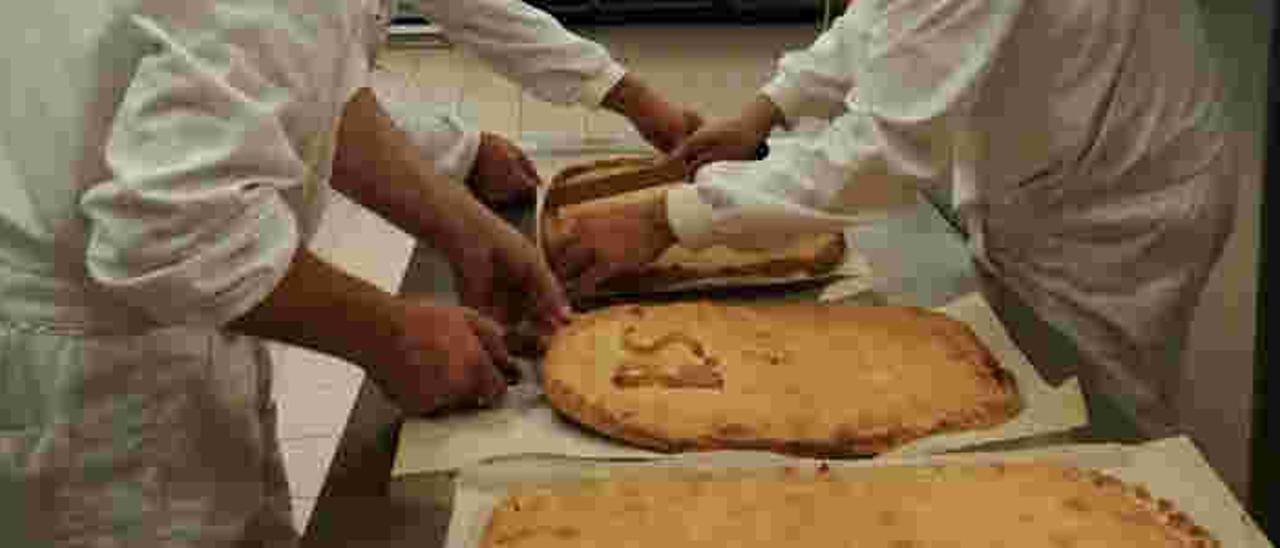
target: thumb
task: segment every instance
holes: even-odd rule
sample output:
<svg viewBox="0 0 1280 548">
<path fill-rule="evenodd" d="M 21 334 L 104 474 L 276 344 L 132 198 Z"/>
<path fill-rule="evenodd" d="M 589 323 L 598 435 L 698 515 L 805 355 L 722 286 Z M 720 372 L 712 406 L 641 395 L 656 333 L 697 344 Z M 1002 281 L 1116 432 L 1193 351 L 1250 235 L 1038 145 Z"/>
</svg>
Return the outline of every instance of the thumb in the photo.
<svg viewBox="0 0 1280 548">
<path fill-rule="evenodd" d="M 695 155 L 694 151 L 696 132 L 684 140 L 668 155 L 673 160 L 681 163 L 687 166 L 691 157 Z"/>
<path fill-rule="evenodd" d="M 597 262 L 579 276 L 576 282 L 579 293 L 584 294 L 589 294 L 595 292 L 599 285 L 615 274 L 615 268 L 608 264 L 601 262 Z"/>
<path fill-rule="evenodd" d="M 706 151 L 714 145 L 715 138 L 708 128 L 699 127 L 685 138 L 677 148 L 671 153 L 671 157 L 683 163 L 688 166 Z"/>
<path fill-rule="evenodd" d="M 543 323 L 549 326 L 559 326 L 568 322 L 571 311 L 567 297 L 561 283 L 552 271 L 545 258 L 538 253 L 526 274 L 526 289 L 532 292 L 534 304 L 538 318 Z"/>
<path fill-rule="evenodd" d="M 685 136 L 693 135 L 697 130 L 701 128 L 704 122 L 703 118 L 697 112 L 686 110 L 684 115 L 685 117 Z"/>
<path fill-rule="evenodd" d="M 499 369 L 508 370 L 512 369 L 512 359 L 506 344 L 506 331 L 500 324 L 478 312 L 468 309 L 466 316 L 472 330 L 481 343 L 483 348 L 489 355 L 492 361 Z"/>
</svg>

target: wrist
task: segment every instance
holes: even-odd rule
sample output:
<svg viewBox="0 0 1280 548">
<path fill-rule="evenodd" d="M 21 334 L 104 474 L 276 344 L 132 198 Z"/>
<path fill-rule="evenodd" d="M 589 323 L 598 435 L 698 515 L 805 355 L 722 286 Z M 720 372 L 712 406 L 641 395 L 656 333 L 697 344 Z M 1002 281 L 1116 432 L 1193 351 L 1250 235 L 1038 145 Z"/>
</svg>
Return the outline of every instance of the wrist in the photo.
<svg viewBox="0 0 1280 548">
<path fill-rule="evenodd" d="M 377 302 L 353 309 L 343 320 L 345 327 L 345 335 L 337 335 L 342 338 L 347 338 L 345 356 L 340 356 L 355 364 L 367 372 L 389 363 L 402 359 L 400 346 L 405 330 L 406 305 L 401 298 L 388 295 Z"/>
<path fill-rule="evenodd" d="M 775 103 L 765 95 L 760 94 L 745 106 L 738 119 L 744 126 L 762 141 L 769 134 L 774 126 L 785 124 L 785 116 Z"/>
<path fill-rule="evenodd" d="M 626 73 L 618 82 L 604 97 L 601 106 L 611 111 L 633 120 L 644 114 L 646 104 L 651 100 L 653 94 L 644 83 L 632 74 Z"/>
<path fill-rule="evenodd" d="M 482 131 L 477 133 L 475 139 L 476 143 L 475 147 L 475 152 L 468 167 L 464 181 L 465 185 L 474 193 L 480 174 L 481 157 L 483 150 L 490 146 L 494 136 L 488 132 Z"/>
<path fill-rule="evenodd" d="M 303 347 L 338 357 L 365 369 L 380 363 L 400 331 L 404 309 L 397 298 L 366 282 L 330 265 L 304 249 L 298 252 L 284 278 L 267 298 L 253 309 L 226 326 L 231 331 Z"/>
</svg>

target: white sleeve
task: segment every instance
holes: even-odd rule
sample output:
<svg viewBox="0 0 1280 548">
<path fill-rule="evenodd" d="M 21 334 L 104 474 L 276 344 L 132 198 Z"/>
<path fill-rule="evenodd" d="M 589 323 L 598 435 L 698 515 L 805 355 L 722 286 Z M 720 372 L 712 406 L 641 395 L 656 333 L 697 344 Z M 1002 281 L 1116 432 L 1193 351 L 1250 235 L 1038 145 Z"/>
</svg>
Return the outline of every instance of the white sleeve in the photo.
<svg viewBox="0 0 1280 548">
<path fill-rule="evenodd" d="M 79 200 L 90 230 L 86 254 L 87 268 L 93 280 L 163 324 L 191 323 L 221 325 L 243 315 L 268 295 L 284 275 L 300 242 L 297 219 L 280 192 L 301 184 L 309 171 L 288 140 L 279 118 L 282 110 L 296 104 L 300 93 L 284 84 L 278 74 L 268 74 L 253 61 L 271 50 L 273 28 L 282 22 L 236 19 L 237 29 L 216 28 L 198 13 L 217 9 L 210 0 L 197 4 L 184 1 L 173 15 L 140 14 L 131 16 L 130 31 L 139 34 L 149 53 L 140 58 L 131 82 L 116 111 L 105 153 L 113 178 L 90 187 Z"/>
<path fill-rule="evenodd" d="M 781 245 L 790 236 L 834 229 L 858 221 L 860 216 L 898 204 L 906 193 L 914 193 L 916 180 L 940 177 L 949 164 L 952 150 L 961 145 L 963 112 L 1008 34 L 1023 0 L 902 0 L 890 8 L 871 1 L 856 2 L 844 22 L 851 38 L 844 43 L 859 90 L 847 111 L 809 141 L 777 151 L 761 162 L 707 166 L 694 184 L 668 193 L 667 218 L 681 244 L 695 248 L 716 244 L 750 247 Z"/>
<path fill-rule="evenodd" d="M 540 99 L 560 105 L 581 104 L 594 108 L 599 106 L 608 92 L 625 75 L 625 69 L 611 57 L 606 49 L 567 30 L 550 15 L 518 0 L 420 0 L 420 9 L 428 19 L 439 26 L 449 39 L 476 53 L 502 75 L 516 82 Z"/>
<path fill-rule="evenodd" d="M 807 49 L 788 52 L 780 58 L 775 75 L 761 90 L 783 113 L 790 124 L 803 117 L 831 119 L 843 112 L 845 101 L 854 85 L 851 68 L 849 42 L 854 39 L 853 30 L 850 26 L 850 18 L 847 14 L 841 16 Z"/>
<path fill-rule="evenodd" d="M 410 141 L 425 160 L 432 163 L 437 173 L 449 179 L 460 182 L 465 181 L 473 168 L 480 144 L 480 132 L 466 124 L 453 110 L 452 105 L 428 102 L 405 102 L 381 99 L 384 108 L 400 129 L 406 133 Z"/>
</svg>

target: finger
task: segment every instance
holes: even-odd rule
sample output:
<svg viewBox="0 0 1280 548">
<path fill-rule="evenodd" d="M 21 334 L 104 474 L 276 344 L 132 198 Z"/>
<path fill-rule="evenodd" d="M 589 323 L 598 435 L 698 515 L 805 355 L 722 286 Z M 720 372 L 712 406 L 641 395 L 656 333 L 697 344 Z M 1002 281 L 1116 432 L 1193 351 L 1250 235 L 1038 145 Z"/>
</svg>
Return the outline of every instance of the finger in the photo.
<svg viewBox="0 0 1280 548">
<path fill-rule="evenodd" d="M 662 131 L 657 135 L 656 144 L 658 149 L 665 154 L 669 154 L 683 141 L 686 134 L 685 125 L 685 121 L 682 116 L 678 121 L 674 121 L 671 125 L 664 127 Z"/>
<path fill-rule="evenodd" d="M 506 330 L 497 322 L 475 311 L 468 311 L 468 320 L 473 332 L 489 355 L 495 365 L 501 368 L 508 368 L 511 364 L 511 357 L 505 342 Z"/>
<path fill-rule="evenodd" d="M 535 356 L 540 356 L 544 354 L 548 347 L 550 340 L 558 330 L 565 326 L 550 327 L 536 324 L 531 324 L 522 335 L 522 344 L 526 345 L 530 355 Z"/>
<path fill-rule="evenodd" d="M 577 239 L 575 230 L 576 220 L 571 217 L 552 217 L 547 223 L 543 234 L 545 241 L 546 255 L 550 257 L 553 265 L 558 264 L 560 255 Z"/>
<path fill-rule="evenodd" d="M 507 393 L 509 385 L 513 383 L 508 383 L 508 375 L 504 373 L 500 369 L 490 366 L 491 367 L 479 369 L 480 376 L 479 385 L 480 396 L 477 401 L 481 407 L 489 407 L 499 400 Z"/>
<path fill-rule="evenodd" d="M 531 162 L 516 145 L 508 143 L 507 152 L 507 164 L 509 168 L 510 177 L 515 180 L 513 186 L 521 196 L 525 196 L 540 185 L 541 181 L 535 166 Z"/>
<path fill-rule="evenodd" d="M 518 172 L 513 175 L 516 180 L 517 195 L 521 198 L 527 198 L 532 197 L 541 183 L 536 172 L 529 172 L 521 166 Z"/>
<path fill-rule="evenodd" d="M 473 361 L 469 362 L 468 370 L 471 382 L 467 387 L 468 392 L 480 406 L 487 406 L 500 397 L 506 392 L 507 383 L 491 354 L 487 351 L 481 350 L 473 355 Z"/>
<path fill-rule="evenodd" d="M 557 261 L 559 269 L 558 273 L 561 279 L 570 282 L 575 280 L 596 261 L 596 253 L 594 248 L 585 245 L 573 244 L 564 249 Z"/>
<path fill-rule="evenodd" d="M 533 183 L 532 187 L 536 188 L 541 186 L 542 182 L 541 178 L 535 166 L 528 157 L 521 152 L 518 155 L 517 159 L 526 177 Z"/>
<path fill-rule="evenodd" d="M 492 353 L 484 352 L 473 370 L 475 384 L 472 393 L 476 395 L 479 405 L 487 407 L 506 393 L 508 384 L 507 379 L 507 374 L 503 373 L 504 368 L 513 367 L 508 357 L 503 366 L 499 366 L 499 362 Z"/>
<path fill-rule="evenodd" d="M 691 111 L 685 111 L 685 135 L 688 136 L 692 135 L 703 126 L 704 122 L 703 118 L 698 113 Z"/>
<path fill-rule="evenodd" d="M 587 269 L 576 281 L 576 287 L 580 293 L 588 294 L 594 292 L 599 285 L 616 273 L 614 268 L 610 265 L 604 264 L 596 264 Z"/>
<path fill-rule="evenodd" d="M 671 154 L 672 157 L 677 159 L 686 163 L 701 153 L 710 146 L 713 146 L 716 138 L 707 128 L 701 128 L 688 136 Z"/>
<path fill-rule="evenodd" d="M 674 149 L 669 155 L 670 159 L 689 165 L 690 160 L 695 156 L 698 143 L 697 140 L 697 134 L 695 133 Z"/>
<path fill-rule="evenodd" d="M 513 361 L 515 356 L 522 357 L 536 357 L 541 355 L 541 347 L 538 340 L 542 329 L 533 322 L 525 322 L 507 331 L 504 340 L 509 353 L 513 355 Z"/>
<path fill-rule="evenodd" d="M 579 241 L 579 235 L 573 231 L 574 224 L 571 219 L 566 219 L 562 222 L 550 225 L 546 235 L 546 240 L 544 246 L 546 250 L 545 257 L 550 263 L 554 274 L 565 280 L 571 269 L 570 266 L 576 261 L 572 258 L 581 252 L 573 250 L 581 245 Z"/>
<path fill-rule="evenodd" d="M 486 405 L 505 391 L 506 383 L 499 372 L 494 355 L 488 348 L 485 338 L 481 333 L 480 319 L 486 319 L 474 310 L 462 309 L 463 331 L 456 334 L 462 351 L 450 356 L 450 392 L 454 401 L 464 405 L 474 402 Z"/>
<path fill-rule="evenodd" d="M 571 312 L 566 294 L 562 285 L 543 258 L 539 257 L 532 266 L 532 271 L 528 273 L 528 279 L 533 287 L 523 288 L 530 291 L 535 305 L 539 322 L 551 327 L 555 327 L 567 323 Z"/>
<path fill-rule="evenodd" d="M 700 169 L 706 165 L 712 162 L 712 152 L 708 150 L 704 150 L 699 152 L 696 156 L 692 157 L 688 163 L 690 176 L 695 176 Z"/>
<path fill-rule="evenodd" d="M 720 160 L 724 154 L 722 145 L 713 142 L 709 142 L 704 146 L 700 147 L 690 156 L 689 165 L 692 173 L 710 163 Z"/>
</svg>

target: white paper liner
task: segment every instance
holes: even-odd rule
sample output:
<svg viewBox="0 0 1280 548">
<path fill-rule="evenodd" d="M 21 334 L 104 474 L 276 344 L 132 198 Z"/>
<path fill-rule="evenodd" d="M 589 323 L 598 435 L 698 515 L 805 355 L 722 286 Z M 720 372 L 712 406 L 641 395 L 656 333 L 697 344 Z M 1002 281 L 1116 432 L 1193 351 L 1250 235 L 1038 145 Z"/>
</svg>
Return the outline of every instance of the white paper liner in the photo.
<svg viewBox="0 0 1280 548">
<path fill-rule="evenodd" d="M 873 466 L 1045 461 L 1102 471 L 1131 484 L 1144 486 L 1156 497 L 1168 500 L 1227 547 L 1260 548 L 1272 546 L 1190 440 L 1181 436 L 1134 446 L 1111 444 L 1065 446 L 1003 453 L 986 453 L 829 462 L 832 474 L 854 474 L 870 472 Z M 452 514 L 445 548 L 478 548 L 493 509 L 505 496 L 511 485 L 522 483 L 571 482 L 583 479 L 603 479 L 612 475 L 637 473 L 688 474 L 694 472 L 720 474 L 778 473 L 780 468 L 787 465 L 813 470 L 820 462 L 758 453 L 722 452 L 676 456 L 656 461 L 626 463 L 562 458 L 517 458 L 466 468 L 456 478 Z"/>
<path fill-rule="evenodd" d="M 498 408 L 438 419 L 406 420 L 401 429 L 393 476 L 425 472 L 454 470 L 491 459 L 521 455 L 555 455 L 586 458 L 660 458 L 668 455 L 634 448 L 589 432 L 558 417 L 546 403 L 537 384 L 526 376 L 526 382 L 514 387 Z M 968 324 L 991 351 L 1000 364 L 1015 378 L 1024 409 L 1009 422 L 991 429 L 935 435 L 906 444 L 877 458 L 938 453 L 999 441 L 1006 441 L 1065 432 L 1087 424 L 1087 412 L 1083 396 L 1074 378 L 1055 388 L 1042 379 L 1024 354 L 1015 346 L 984 299 L 979 294 L 969 294 L 939 309 L 950 316 Z"/>
</svg>

